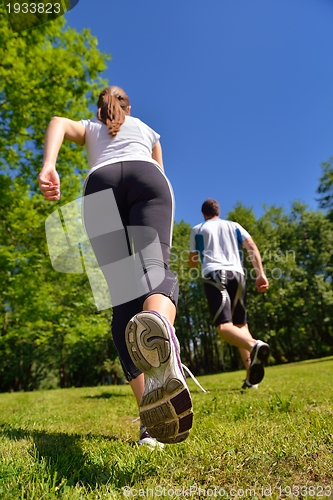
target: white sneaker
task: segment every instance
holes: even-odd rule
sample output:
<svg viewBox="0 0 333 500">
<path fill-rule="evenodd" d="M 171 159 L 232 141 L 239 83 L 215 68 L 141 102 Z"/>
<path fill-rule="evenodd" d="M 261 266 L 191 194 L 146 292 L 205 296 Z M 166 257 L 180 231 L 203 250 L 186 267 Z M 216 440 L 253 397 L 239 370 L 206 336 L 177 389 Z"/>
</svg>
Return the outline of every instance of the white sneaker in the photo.
<svg viewBox="0 0 333 500">
<path fill-rule="evenodd" d="M 248 375 L 248 380 L 251 385 L 255 385 L 261 382 L 264 376 L 264 366 L 267 362 L 269 356 L 270 348 L 268 344 L 258 339 L 255 344 L 250 353 L 251 362 Z"/>
<path fill-rule="evenodd" d="M 250 383 L 247 379 L 245 380 L 244 381 L 244 382 L 242 386 L 242 389 L 258 389 L 259 385 L 257 384 L 250 384 Z"/>
<path fill-rule="evenodd" d="M 173 328 L 166 318 L 154 311 L 144 311 L 134 316 L 129 322 L 126 328 L 125 335 L 126 344 L 131 358 L 136 367 L 144 373 L 145 379 L 145 386 L 143 395 L 140 402 L 140 419 L 151 437 L 156 438 L 159 442 L 168 443 L 175 443 L 183 441 L 188 437 L 193 421 L 192 400 L 182 368 L 179 352 L 179 344 Z"/>
<path fill-rule="evenodd" d="M 151 448 L 162 449 L 164 448 L 164 444 L 159 442 L 155 439 L 150 436 L 145 427 L 141 424 L 140 427 L 140 437 L 137 443 L 139 446 L 146 445 L 144 446 L 149 446 Z"/>
</svg>

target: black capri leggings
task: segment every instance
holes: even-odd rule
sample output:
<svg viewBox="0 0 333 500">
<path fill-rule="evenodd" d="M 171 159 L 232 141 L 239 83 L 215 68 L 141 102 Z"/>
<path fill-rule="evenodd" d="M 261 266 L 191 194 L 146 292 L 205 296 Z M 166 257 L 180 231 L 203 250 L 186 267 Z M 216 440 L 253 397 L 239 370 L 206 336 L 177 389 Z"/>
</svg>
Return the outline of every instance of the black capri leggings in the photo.
<svg viewBox="0 0 333 500">
<path fill-rule="evenodd" d="M 127 381 L 135 378 L 141 373 L 132 362 L 127 350 L 124 333 L 128 321 L 136 314 L 142 310 L 142 305 L 148 296 L 156 293 L 166 295 L 177 307 L 178 295 L 178 280 L 169 268 L 174 209 L 174 201 L 171 185 L 160 168 L 150 162 L 140 161 L 125 161 L 101 167 L 91 173 L 86 182 L 83 197 L 107 190 L 106 197 L 114 197 L 121 222 L 117 229 L 96 236 L 96 226 L 101 218 L 108 225 L 107 219 L 115 219 L 116 215 L 110 212 L 110 203 L 106 209 L 101 196 L 83 198 L 83 217 L 85 229 L 99 265 L 102 270 L 109 287 L 113 309 L 112 334 Z M 90 198 L 94 203 L 87 202 Z"/>
</svg>

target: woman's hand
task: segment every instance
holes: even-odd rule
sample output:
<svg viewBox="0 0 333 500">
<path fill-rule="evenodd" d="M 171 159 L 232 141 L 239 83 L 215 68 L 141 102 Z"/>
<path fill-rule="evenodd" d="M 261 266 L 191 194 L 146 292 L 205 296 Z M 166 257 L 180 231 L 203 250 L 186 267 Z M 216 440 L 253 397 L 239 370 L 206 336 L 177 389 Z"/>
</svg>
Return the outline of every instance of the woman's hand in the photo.
<svg viewBox="0 0 333 500">
<path fill-rule="evenodd" d="M 81 122 L 77 122 L 63 117 L 54 116 L 49 123 L 46 131 L 44 147 L 44 152 L 43 167 L 38 177 L 39 186 L 45 199 L 49 201 L 56 201 L 60 199 L 60 179 L 55 167 L 59 151 L 64 139 L 68 140 L 84 146 L 85 140 L 85 128 Z"/>
<path fill-rule="evenodd" d="M 43 168 L 38 177 L 39 186 L 45 199 L 49 201 L 58 201 L 60 198 L 60 179 L 58 173 L 54 167 L 50 168 Z"/>
</svg>

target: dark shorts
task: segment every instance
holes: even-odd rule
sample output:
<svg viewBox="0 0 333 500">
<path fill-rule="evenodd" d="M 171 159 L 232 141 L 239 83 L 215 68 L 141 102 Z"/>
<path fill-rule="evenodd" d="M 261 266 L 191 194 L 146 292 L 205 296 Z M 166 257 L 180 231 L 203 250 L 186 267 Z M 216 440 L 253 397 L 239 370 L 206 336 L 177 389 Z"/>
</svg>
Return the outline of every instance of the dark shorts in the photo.
<svg viewBox="0 0 333 500">
<path fill-rule="evenodd" d="M 113 306 L 112 334 L 127 380 L 137 377 L 141 373 L 134 365 L 129 356 L 125 342 L 125 329 L 129 320 L 136 314 L 142 310 L 142 306 L 147 297 L 153 294 L 164 294 L 177 306 L 178 296 L 178 279 L 170 270 L 169 265 L 172 231 L 174 219 L 174 203 L 171 185 L 160 169 L 151 162 L 137 161 L 127 161 L 101 167 L 91 173 L 85 185 L 84 197 L 109 189 L 116 202 L 115 208 L 120 214 L 119 229 L 96 236 L 96 227 L 101 219 L 107 226 L 108 218 L 105 208 L 106 204 L 90 203 L 83 198 L 83 218 L 85 229 L 99 265 L 107 281 Z M 131 294 L 132 290 L 145 291 L 141 294 L 134 292 L 135 297 L 130 300 L 119 300 L 119 295 L 127 296 L 126 291 Z M 128 264 L 119 271 L 119 264 L 126 256 Z M 114 219 L 114 214 L 110 214 L 109 220 Z M 116 274 L 112 266 L 116 262 Z M 147 251 L 148 246 L 152 250 Z"/>
<path fill-rule="evenodd" d="M 211 315 L 215 326 L 228 322 L 238 325 L 243 325 L 247 323 L 246 312 L 246 285 L 245 276 L 237 272 L 221 270 L 217 270 L 208 274 L 203 278 L 205 294 L 207 298 L 208 306 Z"/>
</svg>

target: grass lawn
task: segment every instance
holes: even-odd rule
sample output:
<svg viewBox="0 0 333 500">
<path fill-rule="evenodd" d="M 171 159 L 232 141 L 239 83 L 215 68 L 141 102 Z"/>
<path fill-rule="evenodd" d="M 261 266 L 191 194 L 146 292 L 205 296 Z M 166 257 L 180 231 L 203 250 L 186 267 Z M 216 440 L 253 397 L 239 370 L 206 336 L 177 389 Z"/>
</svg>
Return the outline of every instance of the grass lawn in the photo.
<svg viewBox="0 0 333 500">
<path fill-rule="evenodd" d="M 166 445 L 163 450 L 153 450 L 136 445 L 139 423 L 132 423 L 138 413 L 129 385 L 0 394 L 0 500 L 85 499 L 141 498 L 228 498 L 232 499 L 291 498 L 333 498 L 333 357 L 316 360 L 266 368 L 266 376 L 258 390 L 240 390 L 244 373 L 238 372 L 199 377 L 200 383 L 209 391 L 205 394 L 188 378 L 194 406 L 194 425 L 190 436 L 185 442 L 175 445 Z"/>
</svg>

